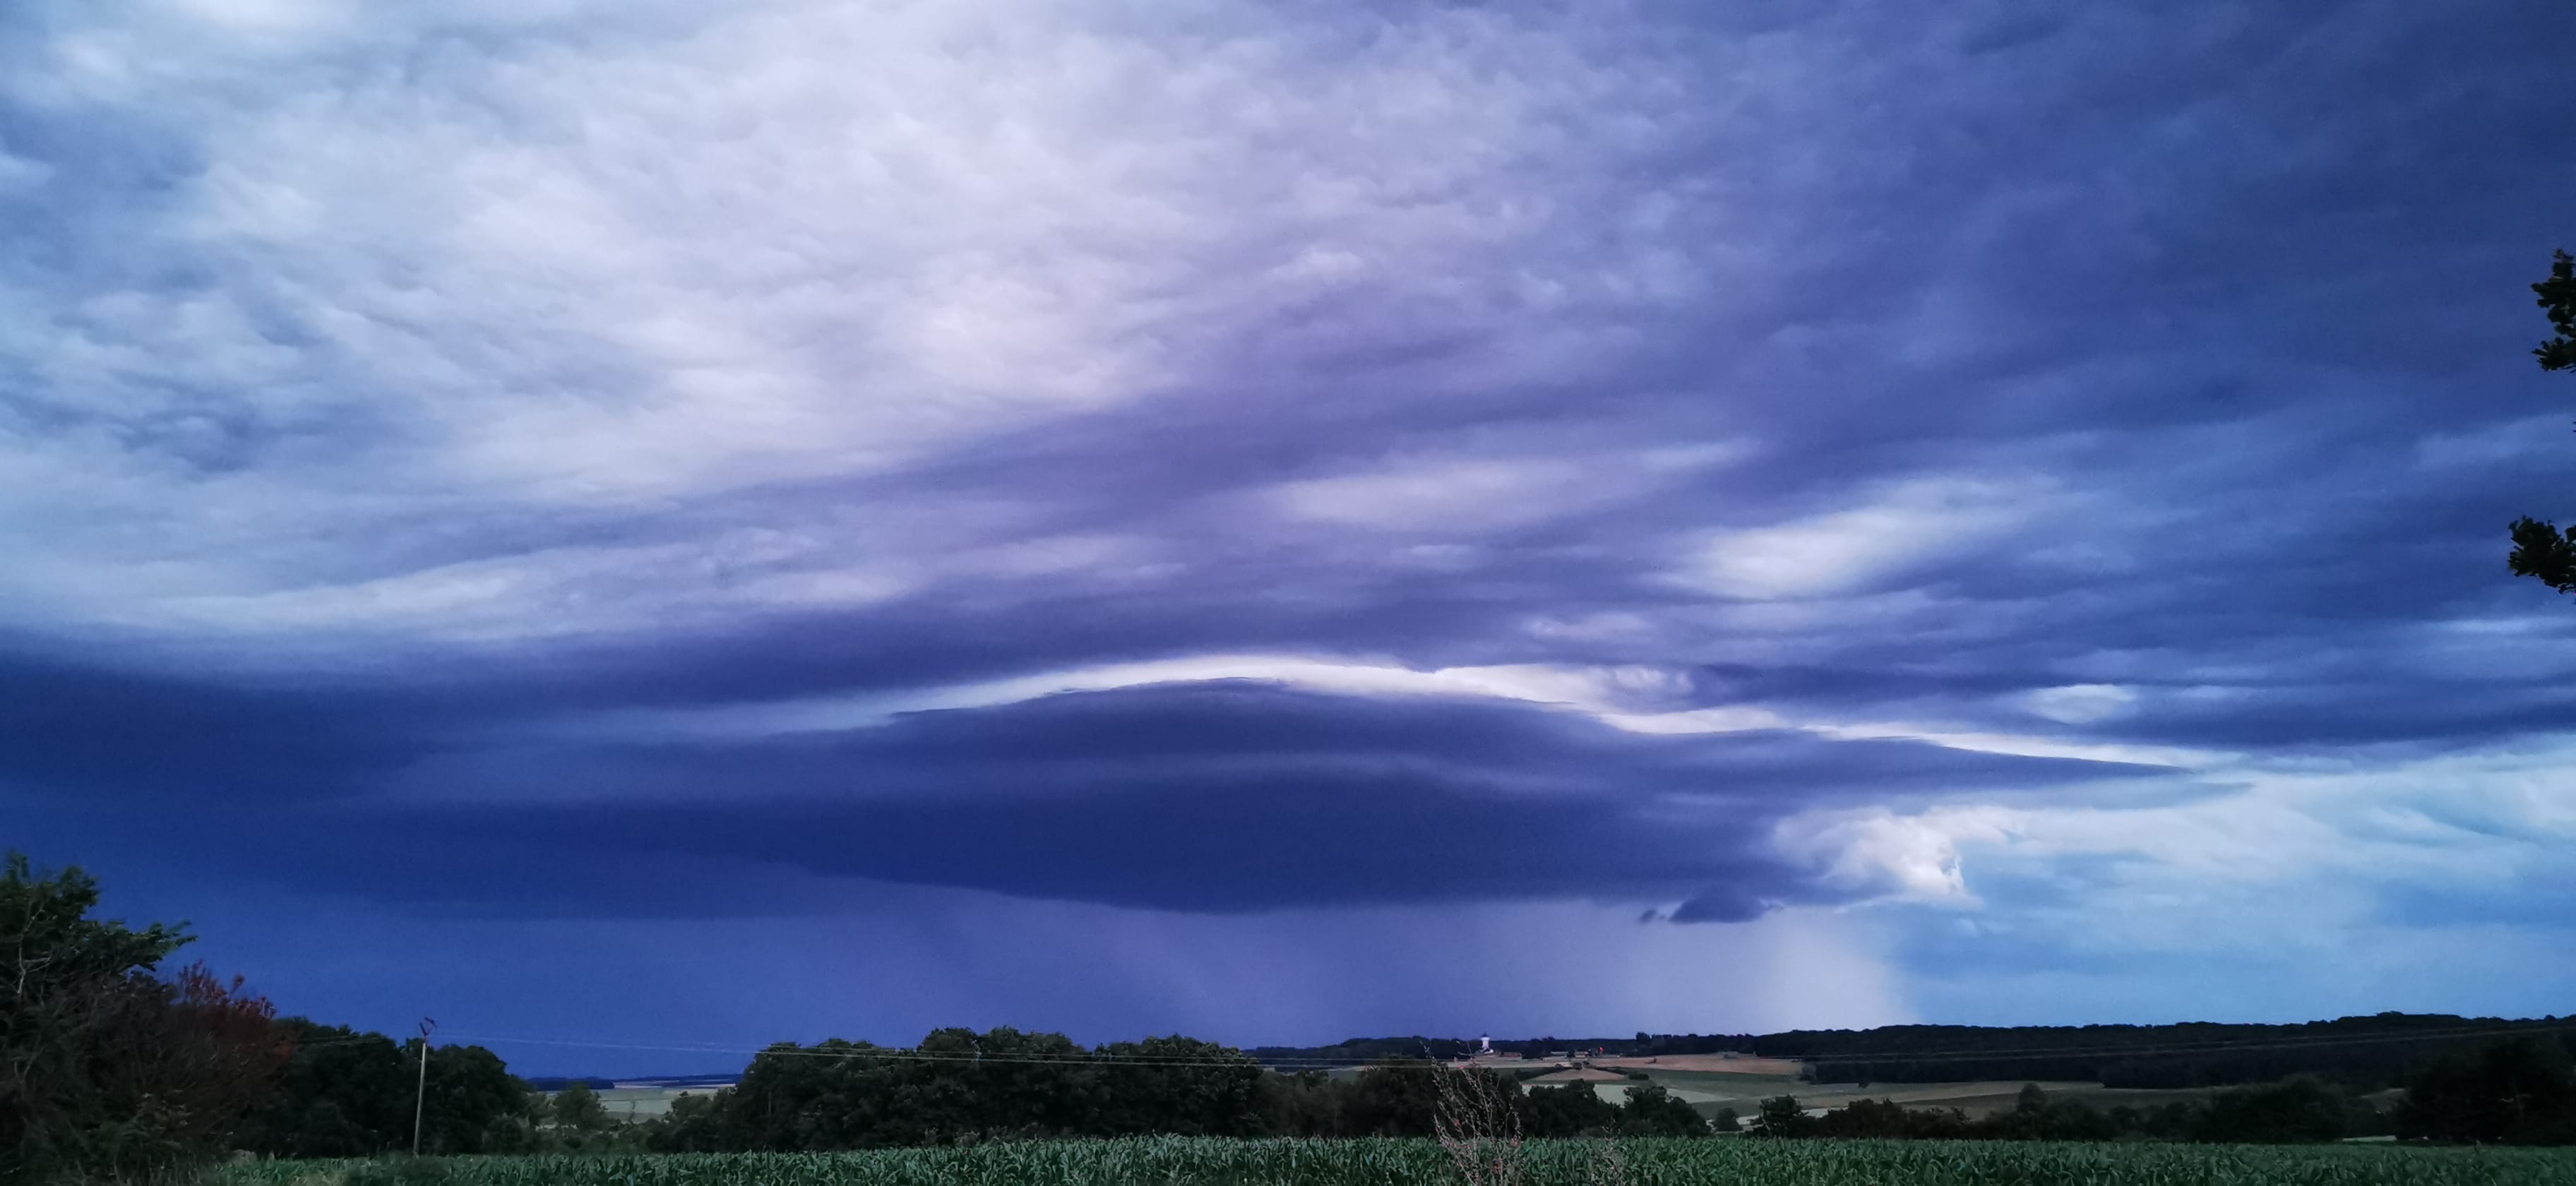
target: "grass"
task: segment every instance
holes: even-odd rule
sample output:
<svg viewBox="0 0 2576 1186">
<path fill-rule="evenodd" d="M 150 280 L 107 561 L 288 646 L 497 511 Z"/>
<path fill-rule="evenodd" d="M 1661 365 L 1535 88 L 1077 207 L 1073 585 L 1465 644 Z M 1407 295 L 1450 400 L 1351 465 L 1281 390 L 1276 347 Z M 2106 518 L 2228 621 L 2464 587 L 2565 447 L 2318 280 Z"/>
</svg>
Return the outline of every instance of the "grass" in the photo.
<svg viewBox="0 0 2576 1186">
<path fill-rule="evenodd" d="M 1154 1138 L 1106 1141 L 1046 1141 L 823 1154 L 755 1154 L 457 1159 L 424 1165 L 398 1179 L 367 1163 L 275 1162 L 232 1165 L 210 1172 L 205 1186 L 367 1186 L 371 1181 L 444 1186 L 1398 1186 L 1458 1180 L 1450 1157 L 1429 1138 L 1325 1141 Z M 2559 1186 L 2576 1182 L 2576 1151 L 2332 1146 L 2272 1147 L 2109 1144 L 1788 1141 L 1712 1138 L 1619 1141 L 1620 1175 L 1629 1186 L 1873 1186 L 1893 1183 L 1945 1186 Z M 1581 1186 L 1597 1179 L 1602 1142 L 1578 1140 L 1526 1141 L 1522 1161 L 1529 1186 Z"/>
</svg>

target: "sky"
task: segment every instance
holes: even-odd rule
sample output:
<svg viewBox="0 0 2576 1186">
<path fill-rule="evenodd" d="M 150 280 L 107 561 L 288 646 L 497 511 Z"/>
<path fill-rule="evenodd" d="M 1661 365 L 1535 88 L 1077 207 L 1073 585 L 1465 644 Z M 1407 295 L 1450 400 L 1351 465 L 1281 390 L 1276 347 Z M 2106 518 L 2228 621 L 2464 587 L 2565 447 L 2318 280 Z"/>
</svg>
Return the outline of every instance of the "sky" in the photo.
<svg viewBox="0 0 2576 1186">
<path fill-rule="evenodd" d="M 1247 1045 L 1378 1035 L 1707 1033 L 1888 1024 L 2287 1021 L 2390 1010 L 2539 1017 L 2576 999 L 2576 604 L 2505 570 L 2508 521 L 2576 515 L 2576 383 L 2533 364 L 2548 327 L 2528 288 L 2576 238 L 2576 9 L 2561 3 L 1851 3 L 620 0 L 20 0 L 0 18 L 0 845 L 99 876 L 111 914 L 191 922 L 199 956 L 304 1016 L 402 1033 L 423 1016 L 537 1074 L 721 1070 L 770 1040 L 913 1041 L 936 1025 L 1019 1026 L 1097 1042 L 1176 1032 Z"/>
</svg>

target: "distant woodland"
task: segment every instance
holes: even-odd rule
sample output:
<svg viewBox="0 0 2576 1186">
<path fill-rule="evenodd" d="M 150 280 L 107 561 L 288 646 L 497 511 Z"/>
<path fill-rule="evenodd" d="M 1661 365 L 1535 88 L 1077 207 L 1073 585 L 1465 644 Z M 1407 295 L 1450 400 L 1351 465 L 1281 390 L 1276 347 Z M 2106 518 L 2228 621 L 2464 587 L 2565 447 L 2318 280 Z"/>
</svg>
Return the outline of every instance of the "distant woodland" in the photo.
<svg viewBox="0 0 2576 1186">
<path fill-rule="evenodd" d="M 2447 1057 L 2468 1057 L 2498 1041 L 2527 1038 L 2546 1048 L 2576 1030 L 2576 1018 L 2519 1020 L 2393 1013 L 2282 1025 L 2200 1023 L 2063 1027 L 1888 1026 L 1865 1030 L 1805 1030 L 1763 1035 L 1636 1034 L 1630 1037 L 1494 1039 L 1492 1048 L 1530 1058 L 1587 1053 L 1624 1057 L 1738 1052 L 1761 1057 L 1803 1060 L 1816 1083 L 1921 1083 L 1996 1080 L 2099 1082 L 2110 1088 L 2180 1088 L 2260 1084 L 2308 1073 L 2363 1092 L 2405 1086 L 2426 1064 Z M 1323 1047 L 1258 1047 L 1249 1052 L 1267 1063 L 1294 1065 L 1412 1057 L 1459 1058 L 1475 1050 L 1477 1042 L 1418 1037 L 1357 1039 Z"/>
</svg>

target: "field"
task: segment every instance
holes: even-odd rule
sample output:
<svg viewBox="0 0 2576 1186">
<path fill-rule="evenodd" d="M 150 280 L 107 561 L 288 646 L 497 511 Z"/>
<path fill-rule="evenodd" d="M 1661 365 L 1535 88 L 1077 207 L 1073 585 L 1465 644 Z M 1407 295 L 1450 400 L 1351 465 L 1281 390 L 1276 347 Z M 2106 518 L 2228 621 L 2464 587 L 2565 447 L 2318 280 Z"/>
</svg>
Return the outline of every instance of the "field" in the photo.
<svg viewBox="0 0 2576 1186">
<path fill-rule="evenodd" d="M 1533 1141 L 1527 1155 L 1530 1186 L 1583 1186 L 1607 1180 L 1633 1186 L 1857 1186 L 1899 1183 L 1928 1186 L 2536 1186 L 2576 1183 L 2576 1151 L 2365 1146 L 2265 1147 L 2107 1144 L 1773 1141 L 1745 1138 L 1630 1140 L 1618 1143 L 1620 1173 L 1601 1178 L 1603 1141 Z M 1305 1141 L 1157 1138 L 1113 1141 L 1058 1141 L 808 1155 L 707 1155 L 458 1159 L 449 1164 L 449 1186 L 1256 1186 L 1400 1186 L 1457 1180 L 1436 1144 L 1426 1140 Z M 343 1163 L 271 1162 L 226 1167 L 208 1176 L 207 1186 L 358 1186 L 369 1179 Z"/>
<path fill-rule="evenodd" d="M 672 1100 L 683 1094 L 712 1096 L 717 1088 L 705 1086 L 673 1087 L 642 1085 L 601 1089 L 596 1092 L 608 1114 L 621 1120 L 637 1121 L 654 1119 L 668 1113 Z"/>
<path fill-rule="evenodd" d="M 1793 1060 L 1709 1055 L 1687 1055 L 1658 1058 L 1607 1058 L 1591 1060 L 1585 1070 L 1564 1062 L 1540 1063 L 1509 1059 L 1481 1060 L 1475 1064 L 1509 1072 L 1518 1068 L 1553 1067 L 1550 1073 L 1530 1081 L 1530 1087 L 1578 1081 L 1591 1082 L 1604 1101 L 1621 1103 L 1634 1082 L 1625 1076 L 1638 1072 L 1707 1116 L 1728 1108 L 1743 1116 L 1753 1115 L 1762 1099 L 1792 1095 L 1811 1113 L 1840 1107 L 1859 1099 L 1890 1100 L 1914 1108 L 1956 1108 L 1975 1118 L 2013 1108 L 2023 1081 L 1859 1084 L 1813 1084 L 1799 1081 L 1800 1064 Z M 2054 1098 L 2075 1100 L 2102 1110 L 2123 1106 L 2142 1107 L 2202 1097 L 2208 1089 L 2170 1090 L 2114 1089 L 2088 1082 L 2047 1082 L 2039 1085 Z"/>
<path fill-rule="evenodd" d="M 1764 1099 L 1791 1094 L 1812 1114 L 1862 1099 L 1889 1100 L 1915 1108 L 1956 1108 L 1975 1118 L 2013 1108 L 2022 1081 L 1874 1084 L 1865 1089 L 1853 1084 L 1811 1084 L 1797 1080 L 1800 1064 L 1792 1060 L 1710 1055 L 1683 1055 L 1657 1059 L 1603 1058 L 1581 1067 L 1569 1062 L 1538 1062 L 1515 1059 L 1480 1060 L 1474 1064 L 1506 1071 L 1548 1069 L 1550 1073 L 1529 1081 L 1529 1087 L 1588 1081 L 1605 1101 L 1618 1105 L 1634 1082 L 1625 1076 L 1640 1072 L 1708 1117 L 1725 1108 L 1749 1118 Z M 665 1086 L 637 1083 L 597 1091 L 608 1114 L 624 1120 L 650 1120 L 666 1114 L 673 1100 L 682 1094 L 711 1095 L 716 1088 L 707 1085 Z M 2176 1090 L 2112 1089 L 2090 1082 L 2049 1082 L 2040 1084 L 2054 1098 L 2075 1100 L 2103 1110 L 2121 1106 L 2144 1107 L 2207 1095 L 2208 1089 Z M 1346 1067 L 1329 1072 L 1341 1078 L 1356 1076 L 1362 1068 Z"/>
<path fill-rule="evenodd" d="M 1592 1060 L 1595 1066 L 1624 1070 L 1711 1072 L 1743 1075 L 1795 1077 L 1803 1065 L 1795 1059 L 1763 1058 L 1742 1055 L 1704 1054 L 1700 1055 L 1668 1055 L 1657 1057 L 1609 1057 Z"/>
</svg>

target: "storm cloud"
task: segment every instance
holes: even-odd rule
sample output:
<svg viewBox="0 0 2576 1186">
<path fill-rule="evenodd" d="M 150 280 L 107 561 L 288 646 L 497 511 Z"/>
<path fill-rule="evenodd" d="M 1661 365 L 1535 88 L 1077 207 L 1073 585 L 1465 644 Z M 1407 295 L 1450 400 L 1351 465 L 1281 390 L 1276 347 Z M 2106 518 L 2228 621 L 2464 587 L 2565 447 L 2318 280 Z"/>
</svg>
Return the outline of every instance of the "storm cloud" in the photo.
<svg viewBox="0 0 2576 1186">
<path fill-rule="evenodd" d="M 0 16 L 0 842 L 125 878 L 135 911 L 210 902 L 322 903 L 449 938 L 584 925 L 706 944 L 709 926 L 872 927 L 919 937 L 988 925 L 1225 934 L 1332 965 L 1334 920 L 1397 931 L 1523 916 L 1614 948 L 1877 966 L 1849 1021 L 1962 1016 L 1978 984 L 2120 984 L 2050 997 L 2049 1020 L 2125 1020 L 2194 1007 L 2246 952 L 2316 944 L 2263 1010 L 2400 931 L 2499 966 L 2563 940 L 2563 918 L 2510 906 L 2576 843 L 2566 752 L 2576 615 L 2501 564 L 2506 521 L 2566 510 L 2568 385 L 2533 368 L 2529 284 L 2576 234 L 2561 6 L 1748 5 L 1118 4 L 331 4 L 178 0 L 130 9 L 38 2 Z M 1143 956 L 1063 1000 L 983 996 L 992 1019 L 1118 1036 L 1162 1024 L 1120 1002 L 1158 974 Z M 313 980 L 281 929 L 229 948 L 306 1012 L 389 1008 L 382 984 Z M 1437 1022 L 1373 996 L 1294 1015 L 1177 1009 L 1246 1041 L 1305 1025 Z M 2537 1009 L 2545 990 L 2468 999 L 2392 968 L 2386 996 L 2458 1011 Z M 1676 1029 L 1829 1018 L 1625 999 Z M 823 1025 L 825 1010 L 741 988 L 738 1032 Z M 1538 1017 L 1576 987 L 1515 1001 L 1430 995 L 1462 1015 Z M 505 1025 L 523 988 L 450 988 Z"/>
</svg>

